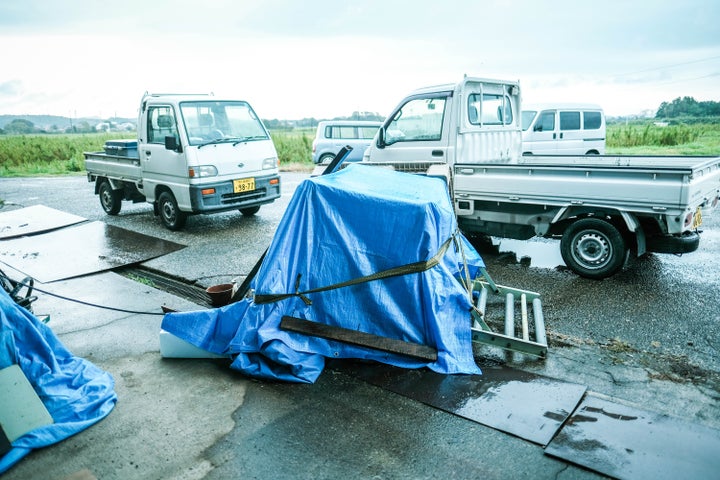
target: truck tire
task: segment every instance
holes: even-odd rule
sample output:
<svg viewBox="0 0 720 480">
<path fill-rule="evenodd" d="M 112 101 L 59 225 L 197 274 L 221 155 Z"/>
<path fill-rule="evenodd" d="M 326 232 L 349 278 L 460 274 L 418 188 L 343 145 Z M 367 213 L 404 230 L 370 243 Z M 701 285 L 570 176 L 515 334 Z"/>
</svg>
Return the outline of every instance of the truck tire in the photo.
<svg viewBox="0 0 720 480">
<path fill-rule="evenodd" d="M 121 190 L 114 190 L 108 180 L 104 180 L 100 183 L 98 191 L 100 203 L 104 211 L 109 215 L 116 215 L 120 212 L 122 203 L 123 193 Z"/>
<path fill-rule="evenodd" d="M 597 218 L 585 218 L 576 221 L 567 228 L 563 234 L 561 241 L 561 251 L 562 257 L 568 267 L 582 277 L 593 279 L 602 279 L 610 276 L 617 272 L 623 267 L 628 251 L 625 241 L 621 233 L 615 226 L 608 222 Z"/>
<path fill-rule="evenodd" d="M 261 206 L 255 206 L 253 207 L 248 207 L 239 209 L 240 212 L 245 216 L 252 216 L 256 214 L 259 210 Z"/>
<path fill-rule="evenodd" d="M 164 191 L 160 196 L 158 200 L 158 211 L 164 226 L 171 231 L 176 231 L 183 228 L 187 219 L 187 213 L 180 211 L 172 192 Z"/>
</svg>

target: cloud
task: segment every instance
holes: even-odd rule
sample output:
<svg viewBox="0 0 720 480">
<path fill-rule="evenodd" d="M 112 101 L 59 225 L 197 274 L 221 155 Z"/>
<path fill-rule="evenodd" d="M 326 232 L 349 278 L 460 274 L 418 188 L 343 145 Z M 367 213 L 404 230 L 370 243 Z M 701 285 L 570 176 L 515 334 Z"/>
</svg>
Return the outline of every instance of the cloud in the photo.
<svg viewBox="0 0 720 480">
<path fill-rule="evenodd" d="M 15 100 L 26 101 L 26 110 L 62 114 L 76 110 L 83 115 L 134 115 L 143 91 L 212 91 L 249 100 L 263 117 L 286 118 L 342 116 L 357 110 L 387 113 L 407 91 L 426 85 L 459 81 L 464 74 L 521 81 L 525 96 L 576 95 L 599 100 L 599 94 L 629 109 L 641 101 L 653 103 L 642 108 L 652 108 L 679 95 L 717 98 L 716 79 L 708 77 L 720 68 L 720 2 L 705 0 L 634 2 L 607 0 L 601 4 L 563 0 L 551 3 L 525 0 L 502 0 L 387 1 L 369 0 L 354 3 L 320 0 L 304 3 L 287 0 L 249 1 L 245 0 L 167 1 L 128 0 L 119 3 L 73 0 L 58 2 L 27 0 L 20 2 L 0 2 L 0 43 L 13 46 L 4 50 L 0 85 L 16 86 Z M 17 107 L 18 103 L 1 103 L 0 114 Z M 31 94 L 52 100 L 30 104 Z M 41 111 L 48 108 L 63 109 L 59 112 Z"/>
</svg>

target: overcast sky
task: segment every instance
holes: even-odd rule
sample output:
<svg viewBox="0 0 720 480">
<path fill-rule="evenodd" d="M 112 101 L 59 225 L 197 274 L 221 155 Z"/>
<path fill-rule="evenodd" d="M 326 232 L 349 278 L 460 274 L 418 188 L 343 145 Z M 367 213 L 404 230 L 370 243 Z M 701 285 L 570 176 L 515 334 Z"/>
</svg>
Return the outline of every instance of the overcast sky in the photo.
<svg viewBox="0 0 720 480">
<path fill-rule="evenodd" d="M 360 0 L 352 3 L 335 0 L 129 0 L 102 2 L 95 0 L 0 0 L 0 114 L 49 114 L 67 116 L 134 117 L 143 92 L 204 93 L 247 99 L 262 118 L 297 119 L 305 117 L 326 118 L 349 115 L 354 111 L 373 111 L 385 116 L 406 93 L 421 86 L 458 82 L 464 75 L 520 81 L 524 103 L 552 101 L 598 102 L 609 115 L 628 115 L 655 108 L 681 95 L 720 102 L 720 0 L 603 0 L 505 0 Z"/>
</svg>

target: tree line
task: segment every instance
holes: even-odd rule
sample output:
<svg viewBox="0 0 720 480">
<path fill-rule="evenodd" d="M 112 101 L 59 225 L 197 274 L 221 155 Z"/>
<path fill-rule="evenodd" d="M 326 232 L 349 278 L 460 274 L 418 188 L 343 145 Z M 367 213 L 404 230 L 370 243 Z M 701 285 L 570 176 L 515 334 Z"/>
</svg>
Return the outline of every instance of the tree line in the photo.
<svg viewBox="0 0 720 480">
<path fill-rule="evenodd" d="M 684 97 L 679 97 L 670 102 L 662 102 L 655 116 L 656 119 L 670 119 L 682 117 L 702 118 L 709 117 L 720 117 L 720 102 L 712 101 L 698 101 L 692 97 L 686 96 Z"/>
</svg>

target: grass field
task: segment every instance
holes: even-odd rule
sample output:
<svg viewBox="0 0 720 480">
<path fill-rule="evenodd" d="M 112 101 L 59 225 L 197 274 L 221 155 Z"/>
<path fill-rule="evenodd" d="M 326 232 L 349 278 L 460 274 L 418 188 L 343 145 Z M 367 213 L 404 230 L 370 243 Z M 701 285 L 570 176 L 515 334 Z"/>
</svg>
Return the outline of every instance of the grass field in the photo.
<svg viewBox="0 0 720 480">
<path fill-rule="evenodd" d="M 134 136 L 132 132 L 106 134 L 42 135 L 0 135 L 0 177 L 19 176 L 82 174 L 84 170 L 84 151 L 102 151 L 105 140 L 128 138 Z M 618 125 L 608 125 L 606 154 L 629 155 L 707 155 L 720 156 L 720 124 L 677 125 L 662 127 L 651 124 L 639 125 Z M 270 131 L 279 156 L 281 171 L 308 171 L 312 169 L 311 150 L 314 129 Z"/>
</svg>

